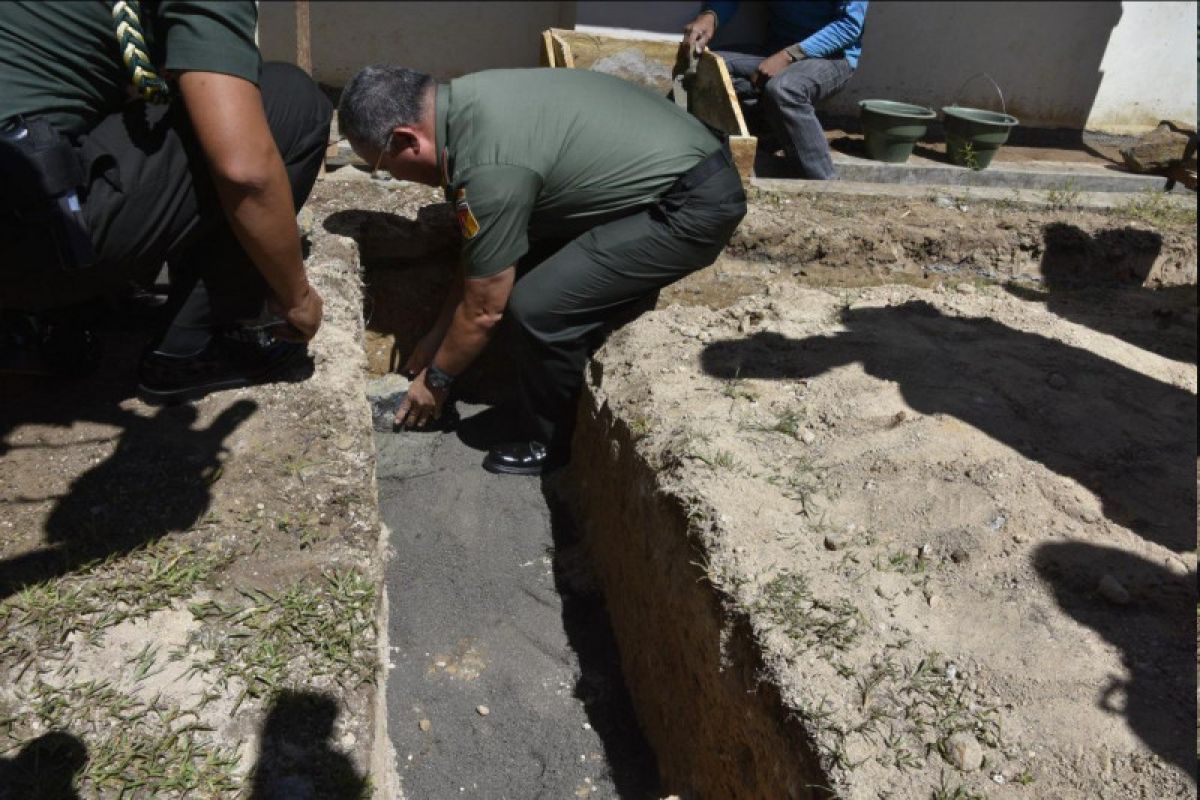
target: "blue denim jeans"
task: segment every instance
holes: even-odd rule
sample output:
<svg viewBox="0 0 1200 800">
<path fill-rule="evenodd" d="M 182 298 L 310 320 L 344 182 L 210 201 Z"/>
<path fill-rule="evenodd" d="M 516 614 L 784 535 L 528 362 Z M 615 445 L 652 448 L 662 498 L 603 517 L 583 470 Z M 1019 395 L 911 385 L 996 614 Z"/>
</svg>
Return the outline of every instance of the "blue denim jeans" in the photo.
<svg viewBox="0 0 1200 800">
<path fill-rule="evenodd" d="M 760 88 L 753 85 L 751 79 L 759 64 L 770 54 L 763 45 L 737 46 L 718 53 L 726 62 L 734 88 L 749 119 L 759 117 L 782 144 L 791 163 L 807 179 L 833 179 L 836 174 L 823 129 L 816 117 L 814 105 L 841 90 L 854 72 L 845 59 L 803 59 L 788 66 Z"/>
</svg>

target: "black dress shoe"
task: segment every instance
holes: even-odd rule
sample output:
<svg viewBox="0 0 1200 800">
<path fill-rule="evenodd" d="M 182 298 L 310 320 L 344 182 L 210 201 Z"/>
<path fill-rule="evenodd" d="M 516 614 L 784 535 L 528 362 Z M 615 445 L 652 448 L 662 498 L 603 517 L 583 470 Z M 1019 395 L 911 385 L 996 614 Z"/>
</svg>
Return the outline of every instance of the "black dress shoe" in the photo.
<svg viewBox="0 0 1200 800">
<path fill-rule="evenodd" d="M 285 368 L 302 357 L 307 349 L 305 344 L 276 339 L 263 329 L 236 328 L 211 335 L 207 344 L 198 352 L 186 355 L 176 355 L 153 350 L 145 354 L 139 367 L 139 396 L 148 404 L 161 404 L 197 399 L 215 391 L 242 387 L 269 382 Z"/>
<path fill-rule="evenodd" d="M 526 475 L 539 475 L 547 473 L 562 466 L 564 462 L 560 459 L 553 458 L 547 447 L 536 440 L 503 444 L 492 448 L 483 461 L 483 467 L 490 472 L 503 474 Z"/>
</svg>

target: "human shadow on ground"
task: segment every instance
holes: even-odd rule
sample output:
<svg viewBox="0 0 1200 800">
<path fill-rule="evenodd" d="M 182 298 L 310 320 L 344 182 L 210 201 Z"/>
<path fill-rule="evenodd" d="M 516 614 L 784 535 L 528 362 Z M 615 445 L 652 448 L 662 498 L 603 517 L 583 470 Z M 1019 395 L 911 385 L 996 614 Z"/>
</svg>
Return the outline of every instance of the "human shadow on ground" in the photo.
<svg viewBox="0 0 1200 800">
<path fill-rule="evenodd" d="M 1152 751 L 1195 778 L 1196 687 L 1195 632 L 1196 573 L 1172 574 L 1166 567 L 1127 551 L 1075 541 L 1044 544 L 1034 552 L 1034 566 L 1051 588 L 1060 607 L 1075 620 L 1097 632 L 1119 650 L 1129 677 L 1111 676 L 1109 685 L 1097 688 L 1097 706 L 1123 719 Z M 1115 605 L 1097 596 L 1097 585 L 1106 574 L 1118 580 L 1131 596 L 1126 606 Z"/>
<path fill-rule="evenodd" d="M 325 800 L 359 800 L 367 795 L 368 781 L 355 767 L 350 758 L 336 747 L 332 740 L 339 711 L 337 702 L 331 696 L 311 691 L 284 690 L 275 697 L 270 706 L 261 730 L 259 756 L 252 772 L 250 800 L 295 800 L 299 798 L 321 798 Z"/>
<path fill-rule="evenodd" d="M 30 741 L 12 758 L 0 758 L 0 800 L 81 800 L 74 787 L 76 776 L 89 759 L 86 747 L 76 736 L 60 731 L 53 731 Z"/>
<path fill-rule="evenodd" d="M 188 530 L 205 513 L 211 501 L 210 485 L 218 476 L 226 439 L 258 409 L 255 402 L 243 399 L 228 406 L 206 427 L 196 428 L 197 409 L 190 405 L 161 407 L 147 418 L 118 405 L 126 395 L 121 384 L 97 382 L 82 401 L 76 393 L 56 393 L 38 385 L 26 385 L 26 392 L 11 392 L 0 410 L 0 442 L 6 442 L 7 433 L 24 424 L 35 424 L 68 427 L 79 420 L 120 428 L 116 447 L 107 458 L 76 478 L 64 495 L 57 497 L 44 525 L 46 546 L 0 560 L 0 600 L 31 585 L 67 574 L 100 559 L 128 553 L 171 532 Z M 17 497 L 0 502 L 0 507 L 45 502 L 49 497 Z M 0 444 L 0 456 L 17 447 L 54 449 L 56 445 L 16 445 Z"/>
<path fill-rule="evenodd" d="M 1093 235 L 1071 224 L 1056 222 L 1043 227 L 1043 253 L 1040 266 L 1045 291 L 1009 284 L 1006 291 L 1025 300 L 1042 303 L 1056 315 L 1172 359 L 1193 363 L 1197 362 L 1196 285 L 1152 289 L 1144 286 L 1162 250 L 1163 237 L 1155 232 L 1130 227 L 1105 229 Z"/>
<path fill-rule="evenodd" d="M 662 796 L 655 754 L 641 731 L 622 671 L 618 647 L 603 596 L 591 566 L 585 542 L 556 486 L 554 474 L 542 478 L 542 492 L 549 510 L 553 542 L 552 565 L 555 588 L 562 600 L 562 623 L 571 649 L 578 659 L 579 673 L 572 695 L 582 703 L 590 725 L 600 738 L 617 796 L 631 800 Z"/>
<path fill-rule="evenodd" d="M 846 364 L 859 363 L 870 376 L 897 383 L 907 403 L 920 413 L 952 415 L 1054 472 L 1072 479 L 1097 494 L 1108 518 L 1175 552 L 1190 551 L 1196 547 L 1195 520 L 1196 395 L 1141 374 L 1085 350 L 1043 336 L 1014 329 L 990 319 L 947 316 L 929 303 L 917 301 L 897 306 L 847 309 L 842 313 L 843 332 L 799 340 L 768 332 L 707 345 L 701 356 L 704 371 L 719 378 L 809 379 Z"/>
</svg>

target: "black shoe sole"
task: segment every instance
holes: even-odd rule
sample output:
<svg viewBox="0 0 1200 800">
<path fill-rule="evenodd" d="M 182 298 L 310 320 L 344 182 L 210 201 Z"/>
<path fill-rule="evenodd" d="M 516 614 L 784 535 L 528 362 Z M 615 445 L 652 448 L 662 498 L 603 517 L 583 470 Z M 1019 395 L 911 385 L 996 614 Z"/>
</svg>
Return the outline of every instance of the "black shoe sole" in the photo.
<svg viewBox="0 0 1200 800">
<path fill-rule="evenodd" d="M 494 462 L 489 458 L 485 458 L 482 464 L 483 468 L 487 471 L 496 474 L 501 474 L 525 476 L 535 476 L 544 474 L 547 471 L 544 465 L 539 465 L 535 467 L 514 467 Z"/>
<path fill-rule="evenodd" d="M 156 389 L 140 383 L 137 388 L 137 397 L 148 405 L 169 405 L 200 399 L 214 392 L 253 386 L 272 382 L 277 373 L 298 362 L 306 352 L 306 348 L 296 348 L 275 363 L 255 374 L 234 376 L 199 385 L 195 385 L 171 389 Z"/>
</svg>

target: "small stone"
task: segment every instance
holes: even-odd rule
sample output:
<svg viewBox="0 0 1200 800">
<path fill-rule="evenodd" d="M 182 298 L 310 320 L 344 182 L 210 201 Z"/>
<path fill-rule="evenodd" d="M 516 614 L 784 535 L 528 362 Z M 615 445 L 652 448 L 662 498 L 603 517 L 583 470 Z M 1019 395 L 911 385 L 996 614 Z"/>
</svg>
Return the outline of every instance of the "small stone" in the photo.
<svg viewBox="0 0 1200 800">
<path fill-rule="evenodd" d="M 418 724 L 420 730 L 424 732 L 428 732 L 431 728 L 431 721 L 427 719 L 422 719 Z"/>
<path fill-rule="evenodd" d="M 999 785 L 1003 785 L 1007 782 L 1005 776 L 1001 773 L 996 773 L 992 775 L 992 781 Z"/>
<path fill-rule="evenodd" d="M 941 606 L 943 602 L 941 596 L 936 594 L 930 594 L 927 599 L 928 606 L 932 609 L 933 608 L 937 608 Z"/>
<path fill-rule="evenodd" d="M 1173 556 L 1168 556 L 1165 561 L 1165 566 L 1170 573 L 1178 577 L 1185 577 L 1191 572 L 1188 566 L 1183 560 Z"/>
<path fill-rule="evenodd" d="M 969 560 L 969 553 L 964 549 L 960 547 L 956 547 L 952 551 L 950 555 L 952 561 L 957 564 L 964 563 Z"/>
<path fill-rule="evenodd" d="M 919 560 L 928 560 L 932 555 L 932 548 L 930 544 L 926 543 L 917 548 L 916 553 Z"/>
<path fill-rule="evenodd" d="M 1066 377 L 1059 373 L 1051 373 L 1047 378 L 1047 383 L 1052 389 L 1060 390 L 1065 389 L 1068 383 Z"/>
<path fill-rule="evenodd" d="M 847 543 L 846 538 L 843 534 L 835 533 L 829 533 L 824 538 L 824 547 L 830 551 L 838 551 L 844 549 Z"/>
<path fill-rule="evenodd" d="M 1105 574 L 1098 583 L 1097 589 L 1098 593 L 1108 601 L 1117 605 L 1126 605 L 1130 600 L 1130 596 L 1128 590 L 1116 578 L 1109 574 Z"/>
<path fill-rule="evenodd" d="M 813 431 L 807 428 L 801 430 L 799 437 L 804 444 L 811 444 L 815 441 L 816 437 Z"/>
<path fill-rule="evenodd" d="M 955 287 L 959 293 L 966 294 L 976 294 L 976 287 L 972 284 L 964 282 L 959 284 Z"/>
<path fill-rule="evenodd" d="M 983 756 L 982 748 L 972 734 L 964 732 L 959 732 L 950 737 L 946 743 L 945 749 L 947 758 L 952 765 L 961 771 L 968 772 L 977 770 L 982 766 Z"/>
<path fill-rule="evenodd" d="M 490 714 L 490 710 L 488 706 L 484 705 L 480 705 L 476 707 L 476 712 L 481 716 L 487 716 Z"/>
</svg>

